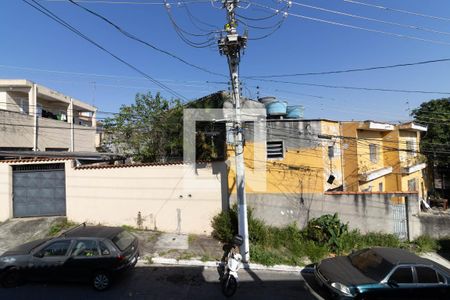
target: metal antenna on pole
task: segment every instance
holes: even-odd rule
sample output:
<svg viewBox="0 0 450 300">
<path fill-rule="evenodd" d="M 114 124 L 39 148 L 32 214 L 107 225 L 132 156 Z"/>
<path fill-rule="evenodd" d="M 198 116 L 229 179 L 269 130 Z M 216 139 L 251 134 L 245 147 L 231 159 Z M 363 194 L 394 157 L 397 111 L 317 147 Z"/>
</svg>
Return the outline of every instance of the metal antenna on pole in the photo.
<svg viewBox="0 0 450 300">
<path fill-rule="evenodd" d="M 244 262 L 248 262 L 250 258 L 249 247 L 247 208 L 245 194 L 245 175 L 243 137 L 243 131 L 241 117 L 240 88 L 239 85 L 239 65 L 241 53 L 246 46 L 247 40 L 247 35 L 242 36 L 237 33 L 237 23 L 235 14 L 235 10 L 240 0 L 222 0 L 223 8 L 227 9 L 227 19 L 228 23 L 225 26 L 225 35 L 220 38 L 218 42 L 220 55 L 226 55 L 229 67 L 232 90 L 232 97 L 234 102 L 235 114 L 234 130 L 236 175 L 237 200 L 238 206 L 238 221 L 239 233 L 244 239 L 241 249 L 241 253 Z"/>
</svg>

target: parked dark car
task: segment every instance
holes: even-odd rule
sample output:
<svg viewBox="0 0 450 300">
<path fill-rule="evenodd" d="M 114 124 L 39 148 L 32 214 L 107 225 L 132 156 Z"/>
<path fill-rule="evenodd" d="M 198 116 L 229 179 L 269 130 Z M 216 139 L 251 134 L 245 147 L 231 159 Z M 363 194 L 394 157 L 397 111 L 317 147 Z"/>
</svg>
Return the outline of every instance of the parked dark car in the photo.
<svg viewBox="0 0 450 300">
<path fill-rule="evenodd" d="M 450 299 L 450 273 L 449 269 L 435 262 L 418 256 L 403 249 L 389 248 L 372 248 L 358 251 L 346 256 L 339 256 L 323 260 L 311 268 L 305 268 L 302 272 L 307 287 L 316 298 L 321 299 L 419 299 Z"/>
<path fill-rule="evenodd" d="M 82 225 L 66 232 L 58 237 L 38 240 L 21 245 L 4 253 L 0 258 L 0 279 L 3 287 L 14 287 L 24 280 L 69 281 L 90 281 L 95 289 L 100 291 L 106 289 L 110 286 L 114 275 L 129 268 L 135 267 L 139 254 L 138 241 L 135 236 L 119 227 L 89 226 Z"/>
</svg>

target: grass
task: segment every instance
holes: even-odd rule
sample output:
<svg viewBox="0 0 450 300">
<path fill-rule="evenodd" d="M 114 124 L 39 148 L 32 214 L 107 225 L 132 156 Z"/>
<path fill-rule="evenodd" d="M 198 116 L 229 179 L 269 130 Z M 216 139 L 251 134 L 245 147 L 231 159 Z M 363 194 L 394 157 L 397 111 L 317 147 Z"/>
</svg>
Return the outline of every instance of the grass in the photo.
<svg viewBox="0 0 450 300">
<path fill-rule="evenodd" d="M 188 243 L 190 244 L 194 242 L 198 239 L 198 236 L 194 234 L 189 234 L 188 237 Z"/>
<path fill-rule="evenodd" d="M 151 264 L 149 265 L 153 264 L 153 258 L 150 256 L 146 256 L 145 259 L 147 264 Z"/>
<path fill-rule="evenodd" d="M 412 249 L 419 253 L 432 252 L 437 252 L 441 247 L 438 241 L 434 239 L 427 235 L 422 235 L 424 236 L 420 236 L 413 241 L 412 244 L 415 249 Z"/>
<path fill-rule="evenodd" d="M 189 260 L 194 257 L 197 256 L 193 253 L 188 251 L 183 251 L 185 252 L 180 253 L 177 259 L 178 260 Z"/>
<path fill-rule="evenodd" d="M 121 227 L 125 230 L 129 232 L 134 232 L 138 231 L 138 229 L 132 226 L 128 225 L 122 225 Z"/>
<path fill-rule="evenodd" d="M 73 222 L 66 219 L 65 220 L 54 223 L 49 229 L 48 236 L 52 236 L 51 237 L 55 236 L 68 229 L 69 229 L 74 226 L 78 225 L 78 224 Z"/>
<path fill-rule="evenodd" d="M 147 241 L 150 242 L 156 242 L 156 241 L 159 237 L 161 234 L 161 232 L 154 232 L 154 234 L 148 237 Z"/>
<path fill-rule="evenodd" d="M 271 227 L 253 216 L 250 209 L 248 219 L 250 247 L 250 255 L 253 262 L 269 266 L 278 264 L 293 265 L 303 265 L 313 262 L 317 262 L 326 257 L 349 254 L 353 250 L 375 247 L 386 247 L 401 248 L 420 253 L 439 250 L 439 242 L 428 236 L 421 236 L 411 242 L 402 241 L 396 235 L 379 232 L 371 232 L 363 234 L 358 230 L 348 230 L 347 226 L 339 221 L 336 215 L 321 219 L 322 223 L 315 221 L 314 226 L 315 236 L 308 229 L 309 225 L 304 229 L 299 229 L 295 223 L 281 228 Z M 237 233 L 237 207 L 233 208 L 214 217 L 212 223 L 214 237 L 226 243 L 230 241 L 233 235 Z M 341 228 L 338 237 L 331 238 L 326 236 L 331 229 Z M 323 239 L 313 239 L 316 235 Z"/>
</svg>

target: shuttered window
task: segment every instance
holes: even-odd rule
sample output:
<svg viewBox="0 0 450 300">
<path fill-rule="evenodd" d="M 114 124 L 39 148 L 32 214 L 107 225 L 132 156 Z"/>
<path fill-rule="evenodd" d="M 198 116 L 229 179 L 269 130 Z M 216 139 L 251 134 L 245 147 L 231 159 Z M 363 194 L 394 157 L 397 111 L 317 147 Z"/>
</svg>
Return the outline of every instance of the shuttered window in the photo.
<svg viewBox="0 0 450 300">
<path fill-rule="evenodd" d="M 284 148 L 283 141 L 268 141 L 267 144 L 267 159 L 272 159 L 283 158 L 284 156 Z"/>
</svg>

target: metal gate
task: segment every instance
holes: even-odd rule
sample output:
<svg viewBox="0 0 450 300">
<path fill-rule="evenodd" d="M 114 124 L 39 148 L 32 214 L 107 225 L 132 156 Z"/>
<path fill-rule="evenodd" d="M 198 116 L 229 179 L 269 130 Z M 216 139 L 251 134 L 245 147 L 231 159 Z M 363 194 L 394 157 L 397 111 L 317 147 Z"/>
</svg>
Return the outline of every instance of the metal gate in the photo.
<svg viewBox="0 0 450 300">
<path fill-rule="evenodd" d="M 65 176 L 64 164 L 36 164 L 32 165 L 21 165 L 13 166 L 13 217 L 47 216 L 66 215 L 66 209 Z"/>
<path fill-rule="evenodd" d="M 393 214 L 394 232 L 395 235 L 400 239 L 406 239 L 408 238 L 408 234 L 406 209 L 405 204 L 398 204 L 394 205 L 391 205 L 392 210 Z"/>
</svg>

